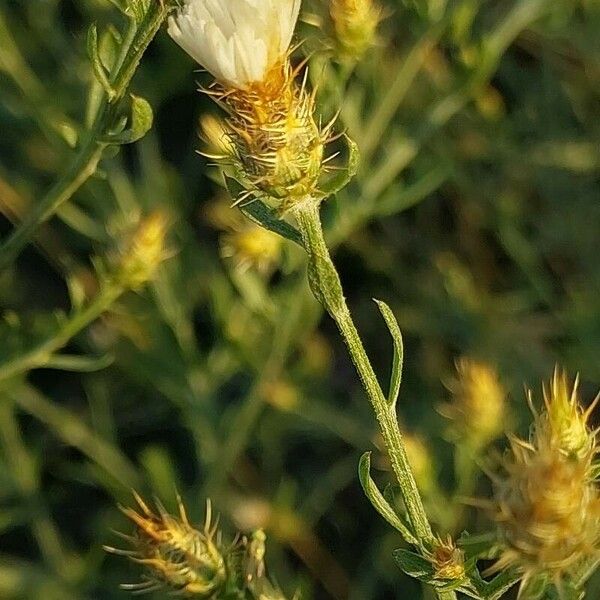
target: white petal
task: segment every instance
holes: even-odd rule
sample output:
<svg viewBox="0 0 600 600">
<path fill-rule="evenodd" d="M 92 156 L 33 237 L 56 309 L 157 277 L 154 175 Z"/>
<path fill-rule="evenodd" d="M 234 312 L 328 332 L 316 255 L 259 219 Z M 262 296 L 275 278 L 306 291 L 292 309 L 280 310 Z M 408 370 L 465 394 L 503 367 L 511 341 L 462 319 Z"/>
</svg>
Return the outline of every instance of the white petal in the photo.
<svg viewBox="0 0 600 600">
<path fill-rule="evenodd" d="M 235 87 L 242 88 L 253 82 L 262 81 L 273 66 L 283 59 L 289 48 L 299 13 L 301 0 L 185 0 L 182 8 L 173 16 L 169 18 L 168 32 L 181 47 L 220 82 Z"/>
</svg>

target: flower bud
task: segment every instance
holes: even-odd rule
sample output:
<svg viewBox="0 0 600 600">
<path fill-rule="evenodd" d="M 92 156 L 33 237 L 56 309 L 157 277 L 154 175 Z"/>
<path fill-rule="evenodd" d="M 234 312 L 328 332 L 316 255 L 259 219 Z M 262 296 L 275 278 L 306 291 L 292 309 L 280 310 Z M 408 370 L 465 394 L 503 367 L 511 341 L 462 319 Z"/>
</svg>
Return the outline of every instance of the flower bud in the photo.
<svg viewBox="0 0 600 600">
<path fill-rule="evenodd" d="M 417 485 L 424 496 L 428 496 L 435 485 L 435 472 L 433 460 L 431 453 L 421 437 L 417 435 L 404 433 L 403 436 L 407 456 L 413 472 Z"/>
<path fill-rule="evenodd" d="M 269 274 L 274 270 L 280 261 L 282 248 L 282 238 L 276 234 L 256 224 L 247 218 L 238 210 L 232 210 L 229 203 L 220 199 L 209 204 L 204 213 L 205 219 L 210 225 L 223 232 L 220 239 L 222 256 L 233 260 L 236 268 L 243 272 L 253 267 L 262 274 Z"/>
<path fill-rule="evenodd" d="M 494 369 L 487 364 L 462 357 L 456 364 L 457 376 L 448 386 L 453 395 L 452 403 L 441 407 L 440 412 L 452 421 L 451 435 L 459 441 L 467 443 L 476 450 L 484 448 L 502 432 L 506 422 L 506 411 L 505 392 Z"/>
<path fill-rule="evenodd" d="M 118 259 L 115 276 L 119 283 L 131 289 L 137 289 L 152 279 L 160 263 L 164 261 L 167 256 L 167 252 L 165 248 L 165 242 L 168 221 L 164 213 L 156 212 L 140 221 L 136 229 L 123 246 Z"/>
<path fill-rule="evenodd" d="M 595 445 L 595 433 L 590 430 L 587 424 L 590 412 L 594 407 L 594 403 L 585 412 L 581 407 L 578 397 L 578 379 L 576 379 L 570 391 L 566 372 L 561 372 L 557 368 L 548 387 L 544 386 L 543 391 L 545 406 L 545 413 L 538 418 L 536 426 L 540 429 L 545 429 L 545 432 L 539 431 L 537 435 L 546 435 L 559 450 L 568 456 L 574 455 L 578 459 L 586 458 Z"/>
<path fill-rule="evenodd" d="M 135 494 L 140 512 L 129 508 L 122 508 L 123 513 L 137 526 L 134 536 L 123 536 L 133 545 L 133 550 L 125 551 L 109 547 L 105 548 L 109 552 L 127 556 L 133 561 L 147 567 L 147 579 L 139 584 L 122 584 L 122 588 L 138 594 L 166 588 L 178 593 L 199 598 L 212 599 L 225 587 L 227 577 L 226 562 L 215 536 L 217 528 L 211 525 L 211 510 L 208 502 L 205 529 L 201 532 L 190 526 L 183 505 L 179 502 L 179 518 L 169 515 L 162 506 L 158 505 L 159 515 L 154 514 L 141 498 Z"/>
<path fill-rule="evenodd" d="M 424 553 L 425 558 L 430 562 L 434 570 L 434 575 L 437 580 L 456 581 L 460 580 L 465 576 L 464 555 L 463 551 L 458 548 L 449 534 L 445 540 L 439 537 L 434 538 L 429 547 Z"/>
<path fill-rule="evenodd" d="M 596 555 L 600 536 L 600 497 L 595 479 L 593 460 L 597 450 L 595 436 L 586 426 L 587 415 L 579 407 L 574 390 L 569 394 L 565 376 L 556 372 L 549 391 L 545 393 L 545 410 L 540 414 L 534 411 L 534 420 L 529 441 L 512 438 L 510 450 L 503 462 L 505 474 L 496 481 L 495 500 L 495 514 L 504 548 L 501 556 L 491 571 L 500 571 L 510 566 L 518 569 L 523 575 L 522 587 L 539 576 L 543 576 L 557 585 L 586 559 Z"/>
<path fill-rule="evenodd" d="M 343 59 L 359 60 L 375 42 L 377 27 L 381 19 L 381 9 L 375 5 L 374 0 L 331 0 L 331 6 L 330 10 L 340 54 Z"/>
</svg>

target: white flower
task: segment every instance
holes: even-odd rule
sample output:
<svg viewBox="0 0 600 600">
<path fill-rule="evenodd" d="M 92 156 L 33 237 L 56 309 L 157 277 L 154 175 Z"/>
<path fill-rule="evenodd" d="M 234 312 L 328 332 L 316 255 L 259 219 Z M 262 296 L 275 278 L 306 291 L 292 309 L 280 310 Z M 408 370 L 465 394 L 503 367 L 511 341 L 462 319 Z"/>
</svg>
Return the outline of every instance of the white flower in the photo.
<svg viewBox="0 0 600 600">
<path fill-rule="evenodd" d="M 282 60 L 288 51 L 299 12 L 301 0 L 184 0 L 184 3 L 175 16 L 170 17 L 168 29 L 170 35 L 184 50 L 220 82 L 241 90 L 251 83 L 264 81 L 269 70 Z"/>
</svg>

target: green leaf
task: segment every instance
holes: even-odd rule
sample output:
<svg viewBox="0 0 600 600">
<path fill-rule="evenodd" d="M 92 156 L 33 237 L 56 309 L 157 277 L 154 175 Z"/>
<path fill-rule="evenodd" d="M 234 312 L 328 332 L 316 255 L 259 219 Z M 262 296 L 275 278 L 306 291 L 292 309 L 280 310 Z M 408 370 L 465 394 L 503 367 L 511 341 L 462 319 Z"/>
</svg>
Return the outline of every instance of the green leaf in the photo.
<svg viewBox="0 0 600 600">
<path fill-rule="evenodd" d="M 275 233 L 303 247 L 304 245 L 302 237 L 299 231 L 294 227 L 285 221 L 277 217 L 274 210 L 268 207 L 264 202 L 257 198 L 255 198 L 239 205 L 240 210 L 249 218 L 266 229 Z M 235 179 L 223 173 L 225 185 L 232 198 L 236 199 L 242 195 L 245 191 L 242 185 Z"/>
<path fill-rule="evenodd" d="M 116 92 L 111 85 L 106 71 L 102 63 L 98 42 L 98 33 L 96 24 L 94 24 L 89 27 L 87 38 L 87 50 L 92 66 L 94 74 L 97 80 L 102 86 L 108 96 L 110 102 L 116 96 Z"/>
<path fill-rule="evenodd" d="M 132 94 L 131 97 L 132 101 L 131 114 L 131 118 L 129 124 L 129 129 L 131 137 L 129 143 L 137 141 L 145 136 L 152 126 L 154 117 L 152 108 L 148 101 L 141 97 L 136 96 Z"/>
<path fill-rule="evenodd" d="M 320 186 L 320 195 L 325 198 L 335 195 L 348 185 L 351 180 L 356 174 L 359 166 L 360 158 L 358 146 L 352 139 L 345 135 L 344 138 L 348 147 L 348 160 L 346 165 L 334 176 L 323 182 Z"/>
<path fill-rule="evenodd" d="M 390 386 L 388 396 L 388 404 L 391 408 L 395 408 L 399 393 L 401 384 L 403 364 L 403 344 L 402 335 L 396 319 L 393 313 L 389 307 L 385 302 L 375 299 L 381 313 L 387 325 L 393 340 L 394 350 L 392 369 L 390 380 Z"/>
<path fill-rule="evenodd" d="M 418 541 L 405 524 L 386 500 L 383 495 L 377 487 L 370 475 L 370 462 L 371 452 L 365 452 L 362 456 L 359 462 L 359 476 L 360 482 L 365 494 L 373 506 L 386 521 L 399 532 L 407 542 L 414 545 L 418 544 Z"/>
<path fill-rule="evenodd" d="M 498 541 L 497 536 L 493 533 L 486 533 L 477 535 L 473 535 L 463 532 L 457 541 L 458 546 L 463 550 L 467 559 L 491 559 L 497 557 L 498 553 Z"/>
<path fill-rule="evenodd" d="M 114 357 L 108 354 L 100 357 L 79 356 L 71 355 L 54 355 L 44 364 L 44 368 L 75 372 L 89 373 L 99 371 L 104 369 L 112 364 Z"/>
<path fill-rule="evenodd" d="M 153 111 L 151 105 L 144 98 L 131 94 L 130 116 L 117 124 L 115 133 L 110 133 L 102 138 L 105 143 L 122 145 L 134 143 L 144 137 L 151 128 L 153 124 Z M 128 127 L 120 132 L 124 124 Z"/>
<path fill-rule="evenodd" d="M 161 0 L 129 0 L 128 6 L 126 12 L 132 16 L 138 22 L 142 21 L 145 17 L 153 1 L 154 2 L 158 2 Z"/>
<path fill-rule="evenodd" d="M 107 71 L 110 72 L 116 62 L 120 46 L 122 42 L 121 36 L 117 29 L 110 25 L 105 32 L 100 37 L 98 45 L 99 50 L 98 54 L 102 64 Z"/>
<path fill-rule="evenodd" d="M 396 549 L 393 554 L 394 559 L 402 571 L 408 575 L 422 582 L 437 588 L 443 589 L 448 591 L 458 589 L 464 582 L 464 580 L 446 580 L 437 578 L 434 567 L 426 558 L 408 550 L 402 549 Z"/>
</svg>

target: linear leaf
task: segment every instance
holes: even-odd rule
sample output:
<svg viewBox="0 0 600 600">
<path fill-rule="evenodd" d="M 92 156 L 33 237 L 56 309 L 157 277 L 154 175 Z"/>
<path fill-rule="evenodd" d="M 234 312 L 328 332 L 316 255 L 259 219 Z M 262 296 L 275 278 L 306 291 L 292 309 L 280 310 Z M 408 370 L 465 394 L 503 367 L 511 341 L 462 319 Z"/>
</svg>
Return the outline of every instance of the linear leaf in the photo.
<svg viewBox="0 0 600 600">
<path fill-rule="evenodd" d="M 384 497 L 373 480 L 370 475 L 370 462 L 371 452 L 365 452 L 362 456 L 359 462 L 359 478 L 365 494 L 374 507 L 385 520 L 401 534 L 408 543 L 417 545 L 418 541 L 410 531 L 408 527 L 400 518 Z"/>
<path fill-rule="evenodd" d="M 392 369 L 390 380 L 390 386 L 388 396 L 388 403 L 390 407 L 394 408 L 399 394 L 402 376 L 403 362 L 403 344 L 402 335 L 396 319 L 393 313 L 389 307 L 385 302 L 375 299 L 381 313 L 387 325 L 393 340 L 394 350 Z"/>
</svg>

